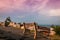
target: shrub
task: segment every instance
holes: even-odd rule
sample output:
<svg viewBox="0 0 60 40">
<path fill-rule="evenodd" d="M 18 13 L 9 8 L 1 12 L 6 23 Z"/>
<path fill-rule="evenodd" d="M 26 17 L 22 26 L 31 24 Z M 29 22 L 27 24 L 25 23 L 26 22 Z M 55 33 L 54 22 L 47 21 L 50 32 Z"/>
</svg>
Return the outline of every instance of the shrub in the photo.
<svg viewBox="0 0 60 40">
<path fill-rule="evenodd" d="M 60 26 L 50 26 L 55 29 L 54 30 L 58 36 L 59 34 L 60 36 Z"/>
</svg>

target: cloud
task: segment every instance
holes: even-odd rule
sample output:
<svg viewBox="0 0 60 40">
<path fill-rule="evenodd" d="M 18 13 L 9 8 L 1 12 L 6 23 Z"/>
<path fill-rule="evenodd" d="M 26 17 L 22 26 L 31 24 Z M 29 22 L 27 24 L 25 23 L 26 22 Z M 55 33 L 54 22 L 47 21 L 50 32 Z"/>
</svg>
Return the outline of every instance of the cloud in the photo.
<svg viewBox="0 0 60 40">
<path fill-rule="evenodd" d="M 57 9 L 58 8 L 59 10 L 60 6 L 60 0 L 49 0 L 49 2 L 46 7 L 48 8 L 52 8 Z"/>
<path fill-rule="evenodd" d="M 6 11 L 10 10 L 8 11 L 17 9 L 24 10 L 29 10 L 30 12 L 30 10 L 34 11 L 35 10 L 39 10 L 45 6 L 48 1 L 49 0 L 0 0 L 0 11 Z M 25 4 L 26 4 L 26 5 L 25 6 Z M 27 6 L 28 6 L 28 7 L 27 8 Z"/>
<path fill-rule="evenodd" d="M 43 9 L 47 4 L 49 1 L 50 0 L 26 0 L 25 4 L 26 8 L 29 8 L 33 11 L 39 11 Z"/>
<path fill-rule="evenodd" d="M 52 9 L 49 11 L 49 15 L 52 16 L 60 16 L 60 9 Z"/>
<path fill-rule="evenodd" d="M 54 6 L 58 5 L 59 2 L 57 1 L 58 2 L 54 1 L 54 0 L 52 1 L 52 0 L 0 0 L 0 12 L 6 12 L 6 11 L 9 12 L 10 11 L 14 12 L 14 10 L 19 10 L 20 11 L 22 10 L 24 12 L 24 11 L 27 11 L 30 14 L 30 12 L 36 12 L 39 13 L 39 16 L 41 13 L 42 15 L 46 15 L 47 16 L 48 15 L 48 16 L 60 16 L 60 11 L 59 11 L 60 9 L 50 9 L 48 8 L 48 10 L 47 9 L 45 9 L 46 5 L 47 7 L 51 6 L 50 7 L 52 7 L 52 4 L 53 4 L 53 8 Z M 49 6 L 47 6 L 47 3 L 49 4 Z M 56 5 L 54 4 L 56 2 Z M 54 2 L 53 2 L 54 1 Z M 52 2 L 52 3 L 51 2 Z M 10 13 L 11 13 L 11 12 Z M 0 14 L 1 14 L 1 13 Z"/>
<path fill-rule="evenodd" d="M 40 11 L 39 10 L 39 15 L 48 16 L 60 16 L 60 9 L 47 9 L 49 10 L 44 9 Z"/>
<path fill-rule="evenodd" d="M 24 18 L 26 16 L 17 16 L 17 18 Z"/>
<path fill-rule="evenodd" d="M 21 9 L 22 7 L 22 10 L 24 6 L 23 3 L 25 0 L 0 0 L 0 11 L 6 11 L 16 9 Z"/>
</svg>

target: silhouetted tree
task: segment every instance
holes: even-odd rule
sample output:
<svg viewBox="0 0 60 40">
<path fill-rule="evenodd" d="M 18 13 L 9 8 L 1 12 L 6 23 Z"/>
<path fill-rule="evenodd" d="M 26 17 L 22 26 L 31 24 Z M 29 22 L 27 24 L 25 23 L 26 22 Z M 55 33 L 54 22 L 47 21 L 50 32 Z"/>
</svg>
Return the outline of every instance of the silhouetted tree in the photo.
<svg viewBox="0 0 60 40">
<path fill-rule="evenodd" d="M 52 24 L 51 27 L 54 28 L 56 27 Z"/>
<path fill-rule="evenodd" d="M 57 35 L 60 35 L 60 26 L 56 26 L 55 31 Z"/>
<path fill-rule="evenodd" d="M 55 29 L 54 30 L 58 36 L 59 34 L 60 36 L 60 26 L 56 26 L 52 25 L 50 26 Z"/>
<path fill-rule="evenodd" d="M 5 21 L 5 26 L 8 26 L 11 21 L 10 17 L 7 17 Z"/>
</svg>

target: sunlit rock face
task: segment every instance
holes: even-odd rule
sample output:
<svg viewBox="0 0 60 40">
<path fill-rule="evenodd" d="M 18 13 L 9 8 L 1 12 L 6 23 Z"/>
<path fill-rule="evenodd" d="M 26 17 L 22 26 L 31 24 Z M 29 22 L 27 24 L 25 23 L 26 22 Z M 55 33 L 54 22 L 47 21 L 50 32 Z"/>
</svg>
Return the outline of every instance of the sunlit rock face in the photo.
<svg viewBox="0 0 60 40">
<path fill-rule="evenodd" d="M 50 28 L 50 36 L 54 36 L 56 33 L 54 30 L 54 28 Z"/>
</svg>

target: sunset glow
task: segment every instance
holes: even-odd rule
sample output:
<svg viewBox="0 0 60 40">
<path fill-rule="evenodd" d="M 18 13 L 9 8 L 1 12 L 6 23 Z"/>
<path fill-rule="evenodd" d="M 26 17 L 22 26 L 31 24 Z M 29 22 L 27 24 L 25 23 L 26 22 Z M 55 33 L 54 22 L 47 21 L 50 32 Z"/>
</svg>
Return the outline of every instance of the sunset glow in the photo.
<svg viewBox="0 0 60 40">
<path fill-rule="evenodd" d="M 50 22 L 48 22 L 47 24 L 49 23 L 49 24 L 51 24 L 51 21 L 50 20 L 52 20 L 53 21 L 51 18 L 53 18 L 53 16 L 60 16 L 60 0 L 0 0 L 0 17 L 2 17 L 2 19 L 0 18 L 2 22 L 2 19 L 6 18 L 7 16 L 10 16 L 14 22 L 15 21 L 15 22 L 33 22 L 33 21 L 39 22 L 39 21 L 44 21 L 44 22 L 41 22 L 42 24 L 45 24 L 47 20 L 48 19 L 50 18 L 50 20 L 47 21 L 50 21 Z M 52 24 L 54 24 L 55 21 Z M 46 17 L 46 19 L 44 17 Z M 15 19 L 17 19 L 16 21 Z M 48 18 L 47 17 L 48 16 Z M 19 20 L 21 20 L 19 21 Z M 59 18 L 58 19 L 59 19 Z M 57 21 L 57 20 L 56 20 Z M 58 23 L 57 23 L 58 24 Z"/>
</svg>

